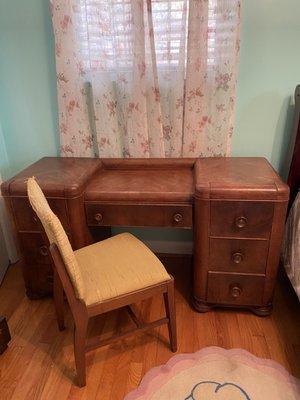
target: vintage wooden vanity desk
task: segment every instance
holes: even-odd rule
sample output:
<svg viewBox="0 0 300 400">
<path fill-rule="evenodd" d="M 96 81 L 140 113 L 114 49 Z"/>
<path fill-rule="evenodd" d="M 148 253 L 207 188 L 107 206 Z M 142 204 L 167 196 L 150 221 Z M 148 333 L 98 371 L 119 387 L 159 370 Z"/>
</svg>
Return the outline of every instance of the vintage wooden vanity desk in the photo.
<svg viewBox="0 0 300 400">
<path fill-rule="evenodd" d="M 78 158 L 43 158 L 2 185 L 2 193 L 13 217 L 23 259 L 23 270 L 27 294 L 31 298 L 36 298 L 52 293 L 52 269 L 46 238 L 42 228 L 28 202 L 25 182 L 27 177 L 36 176 L 53 210 L 57 214 L 68 233 L 74 249 L 79 248 L 109 235 L 111 226 L 145 226 L 185 228 L 194 230 L 194 306 L 199 311 L 205 311 L 214 306 L 246 307 L 260 315 L 267 315 L 271 310 L 273 293 L 279 261 L 279 256 L 288 199 L 288 188 L 264 158 L 211 158 L 189 159 L 100 159 Z"/>
</svg>

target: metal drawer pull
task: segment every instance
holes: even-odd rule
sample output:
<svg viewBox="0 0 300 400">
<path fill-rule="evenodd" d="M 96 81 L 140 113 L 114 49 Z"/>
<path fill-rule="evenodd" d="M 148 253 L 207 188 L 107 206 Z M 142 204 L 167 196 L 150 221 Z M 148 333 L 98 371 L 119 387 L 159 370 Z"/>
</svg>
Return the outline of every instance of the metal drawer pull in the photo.
<svg viewBox="0 0 300 400">
<path fill-rule="evenodd" d="M 183 219 L 183 218 L 182 214 L 178 213 L 176 213 L 175 215 L 174 213 L 173 220 L 177 223 L 178 223 L 182 221 Z"/>
<path fill-rule="evenodd" d="M 237 217 L 235 220 L 235 223 L 236 227 L 240 228 L 240 229 L 244 228 L 247 224 L 247 218 L 242 216 L 241 217 Z"/>
<path fill-rule="evenodd" d="M 94 217 L 95 220 L 99 223 L 102 221 L 103 217 L 101 213 L 96 213 Z"/>
<path fill-rule="evenodd" d="M 238 286 L 232 286 L 230 290 L 231 295 L 233 298 L 237 298 L 241 296 L 240 295 L 242 294 L 242 289 Z"/>
<path fill-rule="evenodd" d="M 46 245 L 42 245 L 44 246 L 41 246 L 39 250 L 40 250 L 40 254 L 43 256 L 48 256 L 48 249 Z"/>
<path fill-rule="evenodd" d="M 237 252 L 233 254 L 232 255 L 232 261 L 236 264 L 238 264 L 242 262 L 244 258 L 244 255 L 242 253 L 238 252 Z"/>
</svg>

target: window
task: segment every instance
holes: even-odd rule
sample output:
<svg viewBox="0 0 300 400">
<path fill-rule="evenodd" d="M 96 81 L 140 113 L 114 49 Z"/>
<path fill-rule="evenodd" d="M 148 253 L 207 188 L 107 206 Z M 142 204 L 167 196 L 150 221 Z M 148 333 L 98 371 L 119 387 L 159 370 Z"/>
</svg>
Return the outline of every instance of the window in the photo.
<svg viewBox="0 0 300 400">
<path fill-rule="evenodd" d="M 83 64 L 85 70 L 116 70 L 132 68 L 134 47 L 133 36 L 133 21 L 134 17 L 132 7 L 133 0 L 77 0 L 76 14 L 77 18 L 76 28 Z M 182 60 L 186 61 L 188 26 L 188 14 L 189 0 L 151 0 L 152 14 L 156 60 L 158 68 L 163 68 L 177 67 Z M 230 32 L 235 35 L 234 29 L 236 21 L 236 9 L 232 9 L 232 18 L 222 19 L 222 4 L 220 7 L 218 0 L 209 0 L 208 21 L 208 37 L 207 62 L 208 66 L 213 66 L 219 58 L 227 54 L 226 42 L 230 44 Z M 224 43 L 218 46 L 218 54 L 216 54 L 216 34 L 220 43 L 224 36 Z M 148 23 L 147 8 L 143 20 Z M 218 19 L 218 27 L 215 26 Z"/>
</svg>

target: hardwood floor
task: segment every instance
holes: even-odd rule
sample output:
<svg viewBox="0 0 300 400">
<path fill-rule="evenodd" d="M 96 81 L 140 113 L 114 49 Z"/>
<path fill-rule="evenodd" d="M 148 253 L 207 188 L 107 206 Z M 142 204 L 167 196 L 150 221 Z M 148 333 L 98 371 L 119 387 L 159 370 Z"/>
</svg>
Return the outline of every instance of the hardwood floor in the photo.
<svg viewBox="0 0 300 400">
<path fill-rule="evenodd" d="M 121 400 L 125 394 L 134 389 L 147 371 L 153 367 L 166 362 L 172 355 L 168 347 L 167 330 L 164 326 L 150 333 L 132 337 L 89 353 L 87 357 L 87 387 L 80 389 L 73 384 L 75 374 L 72 341 L 72 320 L 69 310 L 66 318 L 67 329 L 63 332 L 58 331 L 51 298 L 31 302 L 25 295 L 20 269 L 17 265 L 10 268 L 0 290 L 0 314 L 7 316 L 12 338 L 9 348 L 0 357 L 0 400 L 42 399 L 61 400 L 67 399 L 82 400 L 106 399 Z M 176 295 L 178 334 L 178 353 L 193 352 L 207 346 L 219 346 L 227 348 L 243 348 L 260 357 L 271 358 L 280 363 L 295 376 L 300 377 L 300 304 L 284 277 L 280 279 L 277 287 L 273 315 L 262 319 L 248 312 L 220 310 L 202 314 L 195 312 L 188 303 L 188 295 L 190 291 L 190 266 L 175 258 L 172 263 L 174 267 L 170 271 L 174 275 L 177 287 Z M 130 323 L 125 313 L 121 311 L 103 316 L 93 323 L 89 330 L 109 335 L 114 329 L 123 330 Z M 142 317 L 146 319 L 156 318 L 164 312 L 162 299 L 156 298 L 141 304 L 140 309 Z"/>
</svg>

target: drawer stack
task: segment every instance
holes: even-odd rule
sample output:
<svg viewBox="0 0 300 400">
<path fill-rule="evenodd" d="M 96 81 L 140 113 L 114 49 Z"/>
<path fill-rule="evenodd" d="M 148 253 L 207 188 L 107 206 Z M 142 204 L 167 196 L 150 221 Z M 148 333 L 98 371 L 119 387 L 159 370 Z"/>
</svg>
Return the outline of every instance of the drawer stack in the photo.
<svg viewBox="0 0 300 400">
<path fill-rule="evenodd" d="M 211 210 L 209 248 L 209 266 L 207 286 L 207 301 L 233 305 L 258 305 L 262 304 L 270 237 L 271 233 L 274 209 L 273 203 L 267 202 L 217 201 L 211 201 Z"/>
<path fill-rule="evenodd" d="M 265 158 L 208 158 L 197 160 L 195 170 L 194 235 L 194 307 L 202 313 L 214 307 L 242 307 L 250 309 L 257 314 L 262 316 L 270 314 L 272 307 L 272 302 L 277 273 L 287 205 L 289 190 Z"/>
<path fill-rule="evenodd" d="M 48 247 L 48 242 L 41 224 L 33 210 L 27 198 L 21 197 L 11 197 L 11 207 L 14 218 L 16 231 L 18 236 L 20 249 L 21 250 L 23 265 L 23 272 L 27 295 L 31 298 L 38 298 L 52 293 L 53 279 L 52 262 Z M 61 221 L 67 232 L 69 230 L 68 217 L 66 207 L 65 200 L 61 199 L 48 199 L 49 205 Z"/>
<path fill-rule="evenodd" d="M 1 192 L 13 222 L 22 258 L 22 267 L 27 295 L 31 298 L 38 298 L 52 293 L 53 285 L 52 261 L 48 251 L 48 240 L 41 224 L 30 205 L 27 196 L 27 178 L 35 177 L 49 203 L 50 207 L 60 220 L 66 231 L 75 250 L 91 243 L 92 239 L 86 225 L 83 198 L 84 190 L 88 182 L 101 167 L 101 161 L 95 158 L 55 157 L 44 157 L 5 182 L 1 183 Z"/>
</svg>

